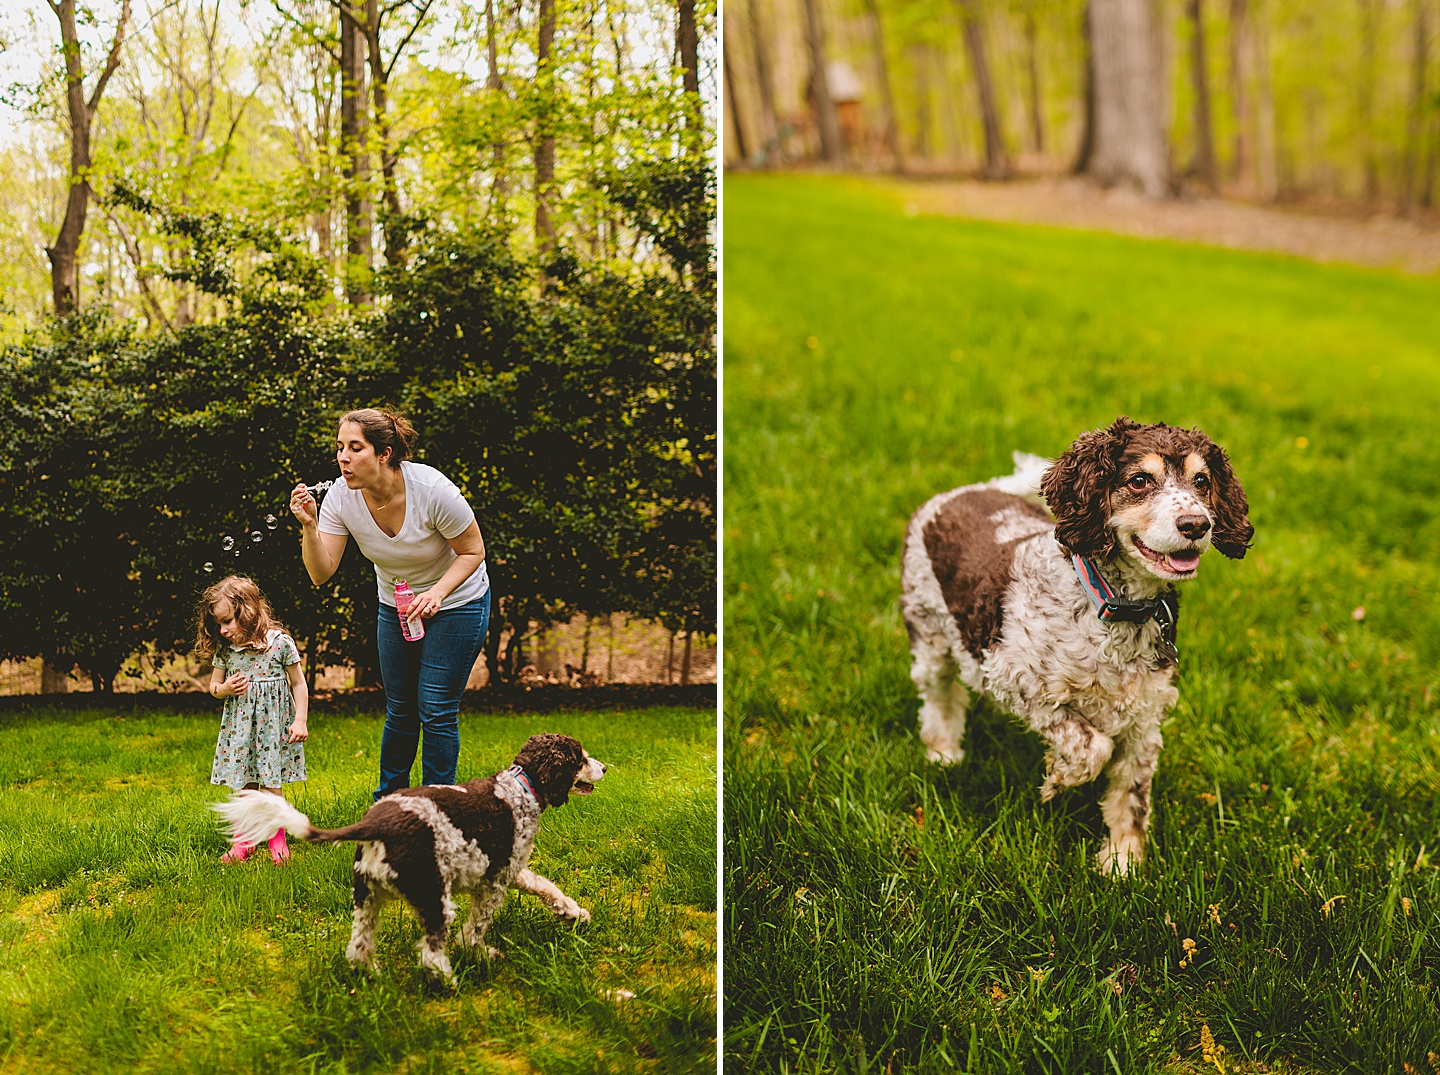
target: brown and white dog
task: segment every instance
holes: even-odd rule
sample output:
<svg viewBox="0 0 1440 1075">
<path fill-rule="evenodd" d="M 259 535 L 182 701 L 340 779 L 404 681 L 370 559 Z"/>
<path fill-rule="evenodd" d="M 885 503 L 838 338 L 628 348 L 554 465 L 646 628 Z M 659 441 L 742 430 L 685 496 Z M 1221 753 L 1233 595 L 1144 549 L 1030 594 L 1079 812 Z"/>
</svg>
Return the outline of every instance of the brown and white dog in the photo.
<svg viewBox="0 0 1440 1075">
<path fill-rule="evenodd" d="M 372 967 L 379 909 L 392 898 L 405 898 L 420 917 L 425 933 L 420 945 L 420 963 L 429 973 L 448 982 L 454 980 L 445 945 L 455 913 L 454 893 L 471 893 L 470 911 L 461 932 L 464 944 L 495 956 L 495 949 L 484 948 L 484 935 L 510 887 L 539 896 L 557 916 L 585 922 L 591 915 L 550 881 L 527 868 L 544 808 L 565 805 L 571 792 L 589 795 L 608 767 L 588 755 L 576 739 L 559 734 L 540 734 L 529 738 L 511 769 L 459 785 L 410 787 L 378 800 L 357 823 L 342 829 L 320 830 L 280 796 L 260 791 L 242 791 L 214 807 L 231 825 L 235 839 L 261 845 L 283 826 L 295 838 L 317 843 L 358 842 L 354 868 L 354 906 L 352 934 L 346 955 L 352 965 Z"/>
<path fill-rule="evenodd" d="M 1224 451 L 1199 430 L 1135 423 L 1121 416 L 1110 427 L 1083 433 L 1055 463 L 1016 452 L 1016 474 L 937 495 L 917 511 L 908 525 L 903 555 L 901 604 L 912 650 L 912 678 L 921 694 L 920 733 L 932 761 L 959 763 L 971 691 L 985 692 L 1044 738 L 1049 746 L 1041 799 L 1096 778 L 1104 768 L 1110 781 L 1101 809 L 1110 834 L 1097 859 L 1102 869 L 1122 874 L 1142 860 L 1150 810 L 1150 787 L 1162 745 L 1161 720 L 1177 699 L 1174 623 L 1179 604 L 1174 584 L 1194 578 L 1204 550 L 1213 547 L 1229 558 L 1243 558 L 1253 534 L 1246 498 Z"/>
</svg>

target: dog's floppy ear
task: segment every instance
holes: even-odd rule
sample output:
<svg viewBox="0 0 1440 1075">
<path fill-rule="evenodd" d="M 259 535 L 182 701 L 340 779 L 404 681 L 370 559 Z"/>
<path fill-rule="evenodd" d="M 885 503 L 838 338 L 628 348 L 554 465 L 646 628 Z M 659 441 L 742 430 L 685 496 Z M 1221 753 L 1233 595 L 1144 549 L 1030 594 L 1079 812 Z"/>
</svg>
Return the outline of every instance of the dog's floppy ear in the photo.
<svg viewBox="0 0 1440 1075">
<path fill-rule="evenodd" d="M 1107 524 L 1109 513 L 1109 494 L 1115 479 L 1118 462 L 1131 432 L 1142 427 L 1121 415 L 1110 427 L 1084 432 L 1046 471 L 1041 482 L 1041 492 L 1056 520 L 1055 540 L 1071 554 L 1106 559 L 1115 551 L 1115 536 Z"/>
<path fill-rule="evenodd" d="M 1255 530 L 1248 517 L 1248 502 L 1241 484 L 1234 474 L 1226 450 L 1210 441 L 1206 449 L 1206 461 L 1214 486 L 1215 493 L 1214 502 L 1216 514 L 1212 536 L 1212 546 L 1231 559 L 1243 558 L 1250 545 Z"/>
<path fill-rule="evenodd" d="M 546 733 L 530 737 L 515 760 L 524 770 L 529 777 L 542 806 L 563 806 L 568 800 L 570 790 L 585 761 L 583 749 L 579 741 L 565 735 Z"/>
</svg>

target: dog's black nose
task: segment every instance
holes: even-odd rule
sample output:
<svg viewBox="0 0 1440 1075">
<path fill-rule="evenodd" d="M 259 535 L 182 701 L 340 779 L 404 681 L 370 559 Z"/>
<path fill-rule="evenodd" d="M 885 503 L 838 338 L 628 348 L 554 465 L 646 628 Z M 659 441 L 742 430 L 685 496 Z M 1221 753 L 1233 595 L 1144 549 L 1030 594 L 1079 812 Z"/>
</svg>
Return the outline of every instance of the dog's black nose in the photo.
<svg viewBox="0 0 1440 1075">
<path fill-rule="evenodd" d="M 1186 514 L 1178 517 L 1175 522 L 1176 528 L 1182 535 L 1191 540 L 1199 540 L 1210 530 L 1211 524 L 1208 518 L 1199 514 Z"/>
</svg>

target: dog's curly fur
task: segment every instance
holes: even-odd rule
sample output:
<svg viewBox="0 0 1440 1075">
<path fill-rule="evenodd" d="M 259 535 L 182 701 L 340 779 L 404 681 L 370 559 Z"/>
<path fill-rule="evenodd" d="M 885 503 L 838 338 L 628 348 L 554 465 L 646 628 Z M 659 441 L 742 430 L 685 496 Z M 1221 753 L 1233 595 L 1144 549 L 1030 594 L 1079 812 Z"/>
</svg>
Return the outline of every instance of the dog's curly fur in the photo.
<svg viewBox="0 0 1440 1075">
<path fill-rule="evenodd" d="M 1076 577 L 1072 556 L 1091 557 L 1116 593 L 1129 599 L 1153 599 L 1194 576 L 1201 553 L 1212 546 L 1229 558 L 1243 558 L 1253 535 L 1245 495 L 1224 451 L 1201 431 L 1160 424 L 1142 425 L 1121 417 L 1108 427 L 1083 433 L 1055 463 L 1018 453 L 1016 474 L 937 495 L 911 518 L 904 546 L 902 608 L 912 647 L 912 677 L 921 695 L 920 730 L 931 760 L 958 763 L 971 691 L 986 692 L 1044 738 L 1049 746 L 1042 799 L 1106 773 L 1110 782 L 1101 807 L 1110 835 L 1098 858 L 1102 868 L 1122 874 L 1142 860 L 1150 810 L 1150 786 L 1162 745 L 1160 723 L 1177 698 L 1174 663 L 1162 648 L 1160 623 L 1102 622 Z"/>
<path fill-rule="evenodd" d="M 577 740 L 562 734 L 532 735 L 515 759 L 533 789 L 533 795 L 510 769 L 463 785 L 410 787 L 380 798 L 356 824 L 336 830 L 316 830 L 305 815 L 277 795 L 245 790 L 214 807 L 230 822 L 234 838 L 254 845 L 265 842 L 282 827 L 297 838 L 316 843 L 355 842 L 353 930 L 346 957 L 355 965 L 372 966 L 379 909 L 388 899 L 403 897 L 418 914 L 426 932 L 420 944 L 420 963 L 430 974 L 449 982 L 453 976 L 445 945 L 455 913 L 453 894 L 469 891 L 472 903 L 461 934 L 464 944 L 495 956 L 495 949 L 483 948 L 485 934 L 509 887 L 536 894 L 560 917 L 588 922 L 590 914 L 551 882 L 527 868 L 543 809 L 565 805 L 572 791 L 587 795 L 608 767 L 588 755 Z"/>
</svg>

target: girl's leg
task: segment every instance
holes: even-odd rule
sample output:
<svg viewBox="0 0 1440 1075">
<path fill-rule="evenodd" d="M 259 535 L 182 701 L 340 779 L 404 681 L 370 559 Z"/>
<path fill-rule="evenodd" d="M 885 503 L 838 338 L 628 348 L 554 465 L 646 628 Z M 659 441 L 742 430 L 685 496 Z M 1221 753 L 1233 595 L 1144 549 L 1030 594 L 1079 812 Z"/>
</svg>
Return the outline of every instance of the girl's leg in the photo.
<svg viewBox="0 0 1440 1075">
<path fill-rule="evenodd" d="M 387 713 L 380 749 L 380 782 L 373 795 L 376 800 L 394 791 L 410 785 L 410 774 L 420 740 L 420 718 L 417 698 L 423 640 L 417 643 L 405 641 L 401 633 L 396 609 L 380 602 L 377 620 L 377 645 Z"/>
<path fill-rule="evenodd" d="M 466 683 L 483 647 L 488 628 L 490 596 L 488 591 L 481 599 L 437 614 L 427 622 L 418 680 L 419 721 L 425 730 L 422 754 L 423 784 L 454 784 L 459 752 L 458 712 Z"/>
<path fill-rule="evenodd" d="M 220 857 L 221 864 L 234 864 L 242 862 L 247 859 L 253 850 L 255 845 L 247 843 L 234 837 L 231 847 Z M 244 785 L 244 790 L 254 790 L 258 788 L 258 783 L 251 782 Z"/>
<path fill-rule="evenodd" d="M 286 840 L 286 832 L 282 826 L 269 840 L 267 845 L 273 862 L 278 865 L 288 862 L 290 854 Z M 266 792 L 283 797 L 282 787 L 264 787 Z"/>
</svg>

